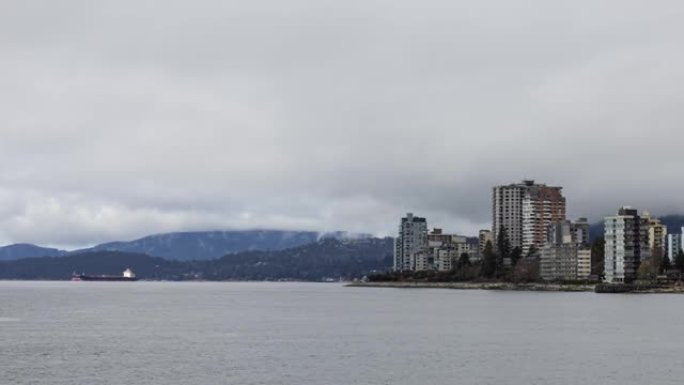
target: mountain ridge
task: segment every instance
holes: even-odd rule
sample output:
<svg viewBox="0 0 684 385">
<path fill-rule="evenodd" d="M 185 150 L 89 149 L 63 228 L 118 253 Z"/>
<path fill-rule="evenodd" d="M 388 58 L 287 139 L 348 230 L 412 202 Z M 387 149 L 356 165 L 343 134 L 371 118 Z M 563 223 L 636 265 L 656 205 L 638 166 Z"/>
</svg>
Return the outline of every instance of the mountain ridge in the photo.
<svg viewBox="0 0 684 385">
<path fill-rule="evenodd" d="M 47 248 L 29 244 L 17 244 L 0 247 L 0 260 L 11 260 L 35 257 L 59 257 L 74 254 L 87 253 L 97 251 L 117 251 L 142 254 L 174 260 L 203 260 L 219 258 L 227 254 L 253 250 L 281 250 L 312 243 L 324 238 L 345 239 L 367 239 L 373 237 L 368 234 L 358 234 L 339 231 L 332 232 L 297 231 L 281 230 L 216 230 L 212 231 L 197 231 L 162 233 L 145 236 L 131 241 L 118 241 L 102 243 L 92 247 L 68 251 L 51 248 Z"/>
<path fill-rule="evenodd" d="M 18 243 L 0 247 L 0 261 L 14 260 L 35 257 L 47 256 L 54 257 L 67 255 L 68 251 L 52 248 L 43 247 L 26 243 Z"/>
<path fill-rule="evenodd" d="M 142 254 L 113 251 L 95 251 L 72 254 L 60 257 L 50 257 L 28 258 L 9 261 L 0 261 L 0 279 L 51 280 L 69 280 L 73 273 L 120 275 L 125 268 L 132 268 L 140 279 L 189 280 L 211 280 L 215 281 L 236 280 L 295 280 L 320 281 L 329 278 L 341 278 L 348 279 L 359 278 L 372 272 L 383 271 L 391 266 L 391 256 L 393 243 L 391 238 L 374 238 L 354 240 L 340 240 L 332 238 L 325 238 L 312 243 L 288 249 L 273 251 L 248 251 L 226 255 L 218 259 L 185 261 L 171 260 Z"/>
</svg>

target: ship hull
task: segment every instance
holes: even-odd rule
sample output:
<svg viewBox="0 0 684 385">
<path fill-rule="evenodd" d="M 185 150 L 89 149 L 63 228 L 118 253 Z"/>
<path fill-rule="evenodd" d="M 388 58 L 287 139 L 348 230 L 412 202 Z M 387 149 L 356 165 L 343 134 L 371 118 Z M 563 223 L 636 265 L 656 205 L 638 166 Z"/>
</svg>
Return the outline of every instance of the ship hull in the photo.
<svg viewBox="0 0 684 385">
<path fill-rule="evenodd" d="M 72 281 L 95 281 L 118 282 L 122 282 L 137 281 L 137 278 L 118 276 L 97 276 L 77 275 L 72 276 Z"/>
</svg>

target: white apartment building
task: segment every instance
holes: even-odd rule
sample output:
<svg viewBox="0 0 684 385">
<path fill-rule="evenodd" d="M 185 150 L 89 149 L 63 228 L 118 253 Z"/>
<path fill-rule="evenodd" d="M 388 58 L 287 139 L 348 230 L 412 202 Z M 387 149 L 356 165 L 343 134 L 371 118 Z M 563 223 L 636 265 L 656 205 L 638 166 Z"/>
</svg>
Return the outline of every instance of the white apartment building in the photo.
<svg viewBox="0 0 684 385">
<path fill-rule="evenodd" d="M 420 255 L 418 262 L 416 258 L 418 253 L 426 253 L 428 244 L 427 239 L 427 222 L 425 218 L 415 217 L 412 213 L 408 213 L 400 222 L 398 236 L 395 240 L 394 255 L 394 271 L 415 271 L 417 262 L 421 263 L 421 268 L 425 262 Z"/>
<path fill-rule="evenodd" d="M 523 218 L 523 202 L 528 185 L 524 183 L 522 184 L 516 184 L 497 186 L 493 188 L 492 206 L 493 213 L 492 232 L 491 231 L 494 248 L 498 239 L 500 227 L 505 227 L 512 247 L 522 247 L 522 234 L 523 230 L 522 226 Z"/>
<path fill-rule="evenodd" d="M 640 216 L 637 210 L 629 207 L 623 207 L 618 211 L 617 216 L 605 217 L 605 278 L 607 282 L 614 283 L 630 282 L 636 279 L 639 264 L 650 257 L 649 236 L 649 217 Z"/>
<path fill-rule="evenodd" d="M 674 261 L 679 252 L 682 248 L 682 233 L 678 234 L 667 234 L 667 255 L 671 262 L 675 262 Z M 682 228 L 683 233 L 684 232 L 684 228 Z"/>
</svg>

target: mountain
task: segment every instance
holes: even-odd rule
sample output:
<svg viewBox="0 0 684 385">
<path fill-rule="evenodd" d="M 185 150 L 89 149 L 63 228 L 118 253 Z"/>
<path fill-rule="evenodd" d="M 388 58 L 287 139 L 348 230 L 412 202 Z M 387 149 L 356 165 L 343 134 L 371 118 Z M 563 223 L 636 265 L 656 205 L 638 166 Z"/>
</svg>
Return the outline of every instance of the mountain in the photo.
<svg viewBox="0 0 684 385">
<path fill-rule="evenodd" d="M 226 255 L 222 258 L 211 260 L 183 261 L 171 260 L 140 254 L 115 251 L 92 251 L 73 254 L 57 258 L 51 257 L 31 258 L 0 262 L 0 279 L 53 279 L 60 280 L 69 279 L 74 272 L 96 275 L 101 274 L 120 274 L 127 267 L 131 267 L 140 279 L 158 279 L 181 280 L 199 279 L 212 280 L 298 280 L 319 281 L 325 278 L 359 278 L 374 271 L 384 271 L 392 265 L 392 238 L 379 239 L 371 238 L 352 240 L 343 240 L 332 238 L 323 238 L 313 243 L 284 250 L 260 251 L 249 251 Z"/>
<path fill-rule="evenodd" d="M 117 251 L 142 254 L 176 260 L 204 260 L 218 258 L 225 255 L 244 251 L 263 250 L 282 250 L 315 242 L 321 238 L 328 238 L 343 239 L 350 237 L 369 238 L 368 234 L 352 235 L 342 232 L 324 233 L 301 231 L 258 230 L 246 230 L 244 231 L 217 231 L 195 232 L 182 232 L 153 235 L 128 242 L 114 242 L 101 244 L 92 248 L 75 251 L 74 253 L 101 251 Z"/>
<path fill-rule="evenodd" d="M 602 222 L 598 222 L 590 225 L 589 230 L 589 239 L 592 243 L 598 239 L 603 237 L 604 235 L 604 223 Z"/>
<path fill-rule="evenodd" d="M 667 226 L 668 233 L 673 233 L 680 234 L 682 231 L 682 227 L 684 227 L 684 215 L 668 215 L 666 216 L 660 217 L 661 223 Z"/>
<path fill-rule="evenodd" d="M 62 256 L 67 254 L 67 251 L 51 248 L 45 248 L 30 244 L 14 244 L 9 246 L 0 247 L 0 261 L 7 260 L 12 260 L 25 258 L 40 257 L 46 256 L 49 257 Z"/>
<path fill-rule="evenodd" d="M 154 257 L 139 254 L 104 251 L 69 255 L 61 257 L 51 257 L 29 258 L 0 262 L 0 279 L 22 279 L 33 280 L 37 279 L 50 280 L 65 280 L 70 279 L 73 273 L 82 273 L 96 275 L 102 274 L 121 275 L 124 269 L 130 266 L 137 274 L 141 274 L 146 277 L 154 277 L 155 270 L 162 268 L 165 274 L 170 274 L 174 267 L 178 268 L 178 263 Z"/>
<path fill-rule="evenodd" d="M 393 242 L 392 238 L 352 240 L 324 239 L 317 242 L 295 248 L 277 251 L 258 251 L 246 252 L 225 256 L 217 260 L 204 262 L 203 278 L 211 280 L 227 280 L 240 279 L 259 280 L 292 279 L 314 281 L 320 280 L 325 277 L 334 278 L 342 277 L 346 279 L 359 278 L 375 271 L 384 271 L 391 267 L 392 261 Z"/>
</svg>

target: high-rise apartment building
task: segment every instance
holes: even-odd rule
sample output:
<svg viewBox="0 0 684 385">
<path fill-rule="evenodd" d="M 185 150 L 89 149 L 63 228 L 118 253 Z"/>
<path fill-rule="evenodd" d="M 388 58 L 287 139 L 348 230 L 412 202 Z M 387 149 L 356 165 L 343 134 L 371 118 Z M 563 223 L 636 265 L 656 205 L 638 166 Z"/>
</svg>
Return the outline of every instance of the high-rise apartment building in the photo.
<svg viewBox="0 0 684 385">
<path fill-rule="evenodd" d="M 505 227 L 512 248 L 521 247 L 526 253 L 532 245 L 540 249 L 546 243 L 546 232 L 550 224 L 557 221 L 562 221 L 566 219 L 566 202 L 561 192 L 562 187 L 554 187 L 543 184 L 535 184 L 533 180 L 526 180 L 521 183 L 494 187 L 492 200 L 493 210 L 493 220 L 492 235 L 495 244 L 498 238 L 500 227 Z"/>
<path fill-rule="evenodd" d="M 427 263 L 425 259 L 427 250 L 427 222 L 425 218 L 415 217 L 412 213 L 408 213 L 405 217 L 401 219 L 398 236 L 395 240 L 394 255 L 394 271 L 412 271 L 416 269 L 416 257 L 421 265 Z"/>
<path fill-rule="evenodd" d="M 615 283 L 630 282 L 636 279 L 639 264 L 650 257 L 649 236 L 649 217 L 640 216 L 638 211 L 629 207 L 623 207 L 618 211 L 617 216 L 605 217 L 605 278 L 607 282 Z"/>
</svg>

